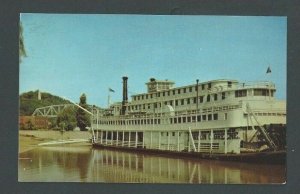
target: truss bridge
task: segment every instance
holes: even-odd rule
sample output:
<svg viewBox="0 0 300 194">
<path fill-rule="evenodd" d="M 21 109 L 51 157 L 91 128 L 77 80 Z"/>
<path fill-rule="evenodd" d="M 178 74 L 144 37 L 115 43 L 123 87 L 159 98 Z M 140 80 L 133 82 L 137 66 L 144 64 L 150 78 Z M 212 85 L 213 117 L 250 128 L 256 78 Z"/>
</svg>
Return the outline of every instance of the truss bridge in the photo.
<svg viewBox="0 0 300 194">
<path fill-rule="evenodd" d="M 61 104 L 59 105 L 52 105 L 44 107 L 42 107 L 35 109 L 35 110 L 32 115 L 32 116 L 36 116 L 51 117 L 57 117 L 58 114 L 62 111 L 68 107 L 70 107 L 74 108 L 75 111 L 75 105 L 71 104 Z"/>
</svg>

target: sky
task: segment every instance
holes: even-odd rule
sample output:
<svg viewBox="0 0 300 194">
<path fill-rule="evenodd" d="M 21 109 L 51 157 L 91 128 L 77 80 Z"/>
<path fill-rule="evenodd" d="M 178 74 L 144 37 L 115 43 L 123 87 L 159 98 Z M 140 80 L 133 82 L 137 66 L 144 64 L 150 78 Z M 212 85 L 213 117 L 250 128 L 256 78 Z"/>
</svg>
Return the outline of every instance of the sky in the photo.
<svg viewBox="0 0 300 194">
<path fill-rule="evenodd" d="M 108 88 L 112 88 L 115 92 L 110 94 L 112 102 L 122 101 L 122 76 L 129 76 L 128 83 L 129 96 L 146 92 L 146 82 L 153 77 L 159 80 L 167 79 L 175 82 L 175 86 L 182 86 L 196 83 L 196 78 L 201 82 L 218 79 L 234 79 L 241 82 L 268 81 L 274 82 L 277 88 L 276 98 L 286 99 L 287 23 L 287 17 L 253 16 L 187 16 L 133 15 L 68 14 L 32 14 L 28 13 L 20 15 L 20 20 L 23 26 L 23 34 L 27 57 L 23 58 L 20 64 L 20 74 L 19 93 L 38 90 L 79 102 L 80 94 L 85 93 L 87 97 L 87 103 L 107 108 Z M 272 73 L 267 75 L 266 70 L 270 66 Z"/>
</svg>

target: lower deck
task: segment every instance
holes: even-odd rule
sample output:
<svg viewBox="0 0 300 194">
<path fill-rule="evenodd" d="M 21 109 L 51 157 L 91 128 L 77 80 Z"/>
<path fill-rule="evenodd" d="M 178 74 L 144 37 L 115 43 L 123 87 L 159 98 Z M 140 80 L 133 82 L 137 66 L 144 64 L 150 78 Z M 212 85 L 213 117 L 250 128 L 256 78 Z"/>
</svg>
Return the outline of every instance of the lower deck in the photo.
<svg viewBox="0 0 300 194">
<path fill-rule="evenodd" d="M 240 154 L 240 149 L 241 139 L 237 137 L 237 132 L 233 130 L 223 129 L 200 130 L 196 131 L 187 130 L 183 131 L 143 131 L 105 130 L 99 130 L 94 130 L 94 144 L 108 147 L 112 147 L 133 148 L 140 149 L 157 150 L 179 152 L 187 152 L 210 153 L 221 153 L 225 154 L 229 153 L 236 154 Z"/>
</svg>

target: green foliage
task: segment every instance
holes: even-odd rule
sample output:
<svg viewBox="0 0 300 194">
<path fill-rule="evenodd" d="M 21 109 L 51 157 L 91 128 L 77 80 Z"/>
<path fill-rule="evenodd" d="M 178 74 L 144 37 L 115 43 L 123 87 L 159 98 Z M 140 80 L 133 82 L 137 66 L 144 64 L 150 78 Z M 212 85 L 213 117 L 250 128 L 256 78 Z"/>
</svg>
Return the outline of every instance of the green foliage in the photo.
<svg viewBox="0 0 300 194">
<path fill-rule="evenodd" d="M 70 102 L 61 98 L 57 96 L 52 95 L 48 93 L 43 92 L 41 96 L 41 100 L 38 100 L 38 90 L 34 91 L 32 91 L 24 93 L 20 95 L 20 116 L 23 116 L 28 115 L 26 116 L 32 115 L 32 114 L 36 108 L 38 108 L 52 105 L 63 104 L 70 104 Z"/>
<path fill-rule="evenodd" d="M 83 109 L 79 108 L 78 107 L 76 114 L 77 125 L 80 129 L 81 131 L 85 131 L 87 130 L 86 127 L 90 126 L 90 115 L 87 114 Z M 80 101 L 79 105 L 84 108 L 87 109 L 88 109 L 88 105 L 86 103 L 86 95 L 84 94 L 83 93 L 80 97 Z"/>
<path fill-rule="evenodd" d="M 68 107 L 64 109 L 63 110 L 63 111 L 58 114 L 57 121 L 57 127 L 58 125 L 61 129 L 69 131 L 69 130 L 73 130 L 76 126 L 76 122 L 75 111 L 73 107 Z"/>
<path fill-rule="evenodd" d="M 19 61 L 20 59 L 20 62 L 22 57 L 26 57 L 27 56 L 25 48 L 23 34 L 23 29 L 21 21 L 19 24 Z"/>
</svg>

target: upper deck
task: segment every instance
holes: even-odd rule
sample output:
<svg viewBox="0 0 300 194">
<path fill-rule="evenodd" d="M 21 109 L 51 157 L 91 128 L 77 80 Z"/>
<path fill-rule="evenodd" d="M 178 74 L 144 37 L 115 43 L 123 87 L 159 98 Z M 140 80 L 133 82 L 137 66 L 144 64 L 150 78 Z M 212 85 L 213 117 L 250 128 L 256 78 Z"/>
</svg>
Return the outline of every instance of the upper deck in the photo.
<svg viewBox="0 0 300 194">
<path fill-rule="evenodd" d="M 217 105 L 220 106 L 241 101 L 242 100 L 250 100 L 267 101 L 274 100 L 274 94 L 276 91 L 275 85 L 271 82 L 266 81 L 260 82 L 254 82 L 240 83 L 236 80 L 222 79 L 184 86 L 178 87 L 174 87 L 174 82 L 166 80 L 162 81 L 156 80 L 152 78 L 150 82 L 146 83 L 148 89 L 148 93 L 143 93 L 130 96 L 133 98 L 126 105 L 126 115 L 135 113 L 142 114 L 151 114 L 167 112 L 170 107 L 176 112 L 180 112 L 189 110 L 193 110 L 212 107 Z M 121 107 L 121 103 L 116 103 L 110 106 L 110 115 L 119 115 Z"/>
</svg>

